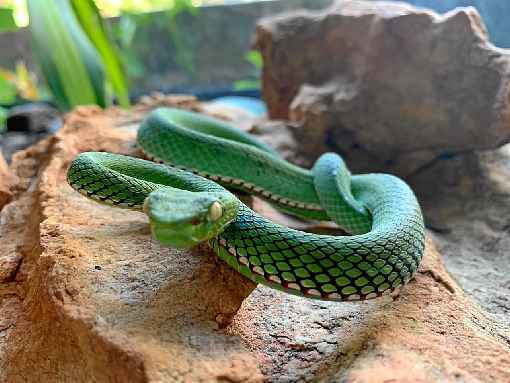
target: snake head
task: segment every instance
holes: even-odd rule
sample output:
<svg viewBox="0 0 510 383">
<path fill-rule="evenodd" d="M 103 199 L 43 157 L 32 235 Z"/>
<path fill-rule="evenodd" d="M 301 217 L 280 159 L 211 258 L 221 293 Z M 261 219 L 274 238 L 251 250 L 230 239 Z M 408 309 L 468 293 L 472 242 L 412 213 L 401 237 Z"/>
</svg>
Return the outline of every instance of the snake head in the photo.
<svg viewBox="0 0 510 383">
<path fill-rule="evenodd" d="M 159 242 L 165 245 L 177 248 L 191 248 L 218 235 L 231 222 L 235 219 L 239 206 L 239 200 L 229 193 L 213 192 L 192 192 L 168 187 L 157 190 L 149 194 L 144 203 L 144 212 L 148 215 L 153 235 Z"/>
</svg>

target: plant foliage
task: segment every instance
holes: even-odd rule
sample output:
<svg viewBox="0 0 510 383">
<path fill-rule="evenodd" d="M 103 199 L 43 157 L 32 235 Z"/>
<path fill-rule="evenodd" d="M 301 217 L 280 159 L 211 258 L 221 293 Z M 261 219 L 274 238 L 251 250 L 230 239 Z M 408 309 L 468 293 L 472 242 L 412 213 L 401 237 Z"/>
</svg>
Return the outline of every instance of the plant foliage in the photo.
<svg viewBox="0 0 510 383">
<path fill-rule="evenodd" d="M 3 133 L 6 129 L 6 125 L 7 115 L 8 113 L 6 108 L 0 107 L 0 133 Z"/>
<path fill-rule="evenodd" d="M 234 89 L 239 91 L 243 90 L 247 90 L 260 89 L 261 87 L 260 76 L 260 72 L 263 66 L 263 60 L 262 56 L 259 51 L 251 50 L 245 54 L 245 60 L 251 64 L 253 68 L 253 73 L 250 78 L 237 81 L 234 84 Z"/>
<path fill-rule="evenodd" d="M 109 106 L 112 101 L 112 88 L 116 94 L 120 104 L 125 106 L 129 106 L 128 91 L 122 68 L 117 58 L 115 49 L 110 42 L 98 11 L 92 0 L 27 0 L 33 44 L 34 53 L 38 60 L 42 71 L 57 103 L 64 111 L 77 105 L 94 104 L 104 107 Z"/>
<path fill-rule="evenodd" d="M 10 8 L 0 8 L 0 33 L 2 32 L 15 31 L 17 28 L 13 15 L 13 10 Z"/>
<path fill-rule="evenodd" d="M 27 0 L 34 53 L 38 59 L 39 64 L 58 105 L 63 109 L 70 109 L 76 105 L 95 104 L 105 107 L 107 103 L 105 89 L 105 78 L 103 66 L 100 57 L 80 25 L 68 0 L 55 0 L 51 1 L 37 0 Z"/>
<path fill-rule="evenodd" d="M 35 75 L 29 71 L 24 62 L 20 61 L 16 63 L 14 71 L 3 68 L 0 67 L 0 105 L 11 105 L 20 100 L 36 101 L 42 99 L 41 91 L 38 87 Z"/>
<path fill-rule="evenodd" d="M 122 66 L 120 61 L 118 52 L 109 38 L 99 11 L 92 0 L 72 0 L 72 4 L 78 19 L 83 29 L 101 56 L 103 61 L 104 67 L 120 105 L 125 107 L 129 107 L 129 100 L 128 89 Z"/>
</svg>

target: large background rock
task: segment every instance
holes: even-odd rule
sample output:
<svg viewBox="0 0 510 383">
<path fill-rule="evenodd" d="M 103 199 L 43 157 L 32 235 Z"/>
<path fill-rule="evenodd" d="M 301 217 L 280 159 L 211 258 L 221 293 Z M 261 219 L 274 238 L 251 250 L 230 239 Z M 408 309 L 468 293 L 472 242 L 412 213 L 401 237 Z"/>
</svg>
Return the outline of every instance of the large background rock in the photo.
<svg viewBox="0 0 510 383">
<path fill-rule="evenodd" d="M 508 32 L 508 19 L 510 15 L 510 2 L 503 0 L 452 0 L 406 0 L 406 2 L 417 6 L 433 9 L 438 12 L 443 13 L 458 7 L 474 6 L 483 18 L 489 32 L 491 39 L 496 46 L 510 48 L 510 35 Z M 371 0 L 375 2 L 380 0 Z"/>
<path fill-rule="evenodd" d="M 299 153 L 311 163 L 323 152 L 332 150 L 343 154 L 354 171 L 370 171 L 387 170 L 407 177 L 444 156 L 476 149 L 494 148 L 510 140 L 510 51 L 495 48 L 489 41 L 482 21 L 474 8 L 461 9 L 442 16 L 401 3 L 356 1 L 340 1 L 325 11 L 291 13 L 264 19 L 257 28 L 257 44 L 264 58 L 263 91 L 272 118 L 290 119 L 300 125 L 295 131 Z"/>
<path fill-rule="evenodd" d="M 82 197 L 66 184 L 65 175 L 69 162 L 79 151 L 102 150 L 136 155 L 133 140 L 139 119 L 157 103 L 201 109 L 191 98 L 176 99 L 149 99 L 132 111 L 81 109 L 67 116 L 64 127 L 56 136 L 14 156 L 11 170 L 20 180 L 18 192 L 0 213 L 1 244 L 8 244 L 20 259 L 9 278 L 0 282 L 0 381 L 77 382 L 259 382 L 264 380 L 274 382 L 375 382 L 386 381 L 423 382 L 504 382 L 510 369 L 510 331 L 505 322 L 490 316 L 463 292 L 445 270 L 429 233 L 426 255 L 416 277 L 399 296 L 358 303 L 321 302 L 293 296 L 252 284 L 217 260 L 207 250 L 181 251 L 164 248 L 151 239 L 146 219 L 142 214 L 99 205 Z M 255 201 L 256 208 L 273 219 L 294 225 L 293 221 L 276 214 L 260 201 Z M 500 190 L 510 190 L 508 184 L 500 184 Z"/>
</svg>

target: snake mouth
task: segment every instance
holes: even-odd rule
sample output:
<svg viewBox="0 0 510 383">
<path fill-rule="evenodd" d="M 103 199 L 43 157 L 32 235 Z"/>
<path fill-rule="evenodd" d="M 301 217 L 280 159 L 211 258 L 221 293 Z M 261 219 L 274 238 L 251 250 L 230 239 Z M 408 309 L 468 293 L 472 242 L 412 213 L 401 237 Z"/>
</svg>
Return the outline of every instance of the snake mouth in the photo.
<svg viewBox="0 0 510 383">
<path fill-rule="evenodd" d="M 178 248 L 186 249 L 194 247 L 207 240 L 208 238 L 203 236 L 202 232 L 205 230 L 198 225 L 191 223 L 188 225 L 168 225 L 155 222 L 151 222 L 151 231 L 153 236 L 163 245 Z"/>
</svg>

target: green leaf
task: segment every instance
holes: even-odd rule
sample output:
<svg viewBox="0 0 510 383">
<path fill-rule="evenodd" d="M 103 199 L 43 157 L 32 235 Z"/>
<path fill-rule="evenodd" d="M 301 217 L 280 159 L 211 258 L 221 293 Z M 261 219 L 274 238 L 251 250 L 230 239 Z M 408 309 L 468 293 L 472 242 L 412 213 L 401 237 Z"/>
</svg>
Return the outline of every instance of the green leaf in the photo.
<svg viewBox="0 0 510 383">
<path fill-rule="evenodd" d="M 138 29 L 139 17 L 127 12 L 123 12 L 120 17 L 118 22 L 111 25 L 111 31 L 119 49 L 118 50 L 118 57 L 121 62 L 125 72 L 125 75 L 130 79 L 135 79 L 143 76 L 145 72 L 145 68 L 143 64 L 140 60 L 136 51 L 132 46 L 135 35 Z"/>
<path fill-rule="evenodd" d="M 3 32 L 14 31 L 18 28 L 15 22 L 13 15 L 13 9 L 9 8 L 0 8 L 0 32 Z"/>
<path fill-rule="evenodd" d="M 4 132 L 6 129 L 7 111 L 7 109 L 0 107 L 0 134 Z"/>
<path fill-rule="evenodd" d="M 234 90 L 238 91 L 245 90 L 249 90 L 260 89 L 261 85 L 260 80 L 239 80 L 234 83 Z"/>
<path fill-rule="evenodd" d="M 105 28 L 100 14 L 95 4 L 92 0 L 70 0 L 75 11 L 77 17 L 83 29 L 101 56 L 105 69 L 114 91 L 117 96 L 120 106 L 129 107 L 129 98 L 128 89 L 124 72 L 119 56 Z"/>
<path fill-rule="evenodd" d="M 194 75 L 195 70 L 194 50 L 190 47 L 192 46 L 189 34 L 184 34 L 178 24 L 178 17 L 186 13 L 193 17 L 197 16 L 199 12 L 198 8 L 194 6 L 192 0 L 174 0 L 173 6 L 167 10 L 165 20 L 169 34 L 170 39 L 175 53 L 174 58 L 176 64 L 182 69 L 186 71 L 190 75 Z"/>
<path fill-rule="evenodd" d="M 77 105 L 96 104 L 103 107 L 107 105 L 104 70 L 101 58 L 80 25 L 68 0 L 27 0 L 34 54 L 38 59 L 42 71 L 57 103 L 64 109 L 69 109 Z"/>
<path fill-rule="evenodd" d="M 173 6 L 167 10 L 167 16 L 170 21 L 175 21 L 175 18 L 184 13 L 188 13 L 192 16 L 196 16 L 200 10 L 193 5 L 193 0 L 174 0 Z"/>
<path fill-rule="evenodd" d="M 17 97 L 17 91 L 16 86 L 3 77 L 1 73 L 0 74 L 0 104 L 5 105 L 10 105 L 14 103 L 16 101 Z"/>
<path fill-rule="evenodd" d="M 263 60 L 260 52 L 255 50 L 251 50 L 245 54 L 245 60 L 253 65 L 257 72 L 253 75 L 257 78 L 251 79 L 252 78 L 236 81 L 234 84 L 234 90 L 246 90 L 261 89 L 261 82 L 259 78 L 260 76 L 260 70 L 263 65 Z"/>
<path fill-rule="evenodd" d="M 138 27 L 135 19 L 133 15 L 125 12 L 121 14 L 118 22 L 113 27 L 115 36 L 121 49 L 123 50 L 131 46 L 133 40 Z"/>
<path fill-rule="evenodd" d="M 260 69 L 263 67 L 263 61 L 262 56 L 260 52 L 255 50 L 250 50 L 252 51 L 247 52 L 245 56 L 245 59 L 252 64 L 255 68 Z"/>
</svg>

